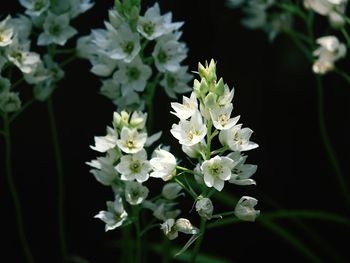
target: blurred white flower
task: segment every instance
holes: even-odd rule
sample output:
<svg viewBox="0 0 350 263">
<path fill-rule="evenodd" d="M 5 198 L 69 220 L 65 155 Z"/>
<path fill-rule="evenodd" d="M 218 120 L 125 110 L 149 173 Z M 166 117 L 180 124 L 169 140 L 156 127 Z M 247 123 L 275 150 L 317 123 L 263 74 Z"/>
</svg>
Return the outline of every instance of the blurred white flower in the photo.
<svg viewBox="0 0 350 263">
<path fill-rule="evenodd" d="M 139 17 L 137 27 L 137 31 L 144 36 L 147 40 L 152 40 L 157 38 L 172 31 L 179 29 L 183 24 L 183 22 L 171 23 L 172 16 L 170 12 L 162 16 L 160 15 L 160 11 L 159 4 L 155 3 L 152 7 L 147 9 L 144 15 Z"/>
<path fill-rule="evenodd" d="M 108 201 L 107 202 L 107 211 L 101 211 L 96 215 L 93 217 L 101 219 L 102 221 L 106 223 L 105 227 L 105 231 L 113 230 L 114 229 L 122 225 L 125 220 L 126 220 L 128 215 L 126 211 L 124 209 L 121 197 L 117 195 L 114 202 Z"/>
<path fill-rule="evenodd" d="M 5 92 L 0 95 L 0 110 L 3 112 L 13 112 L 18 111 L 21 107 L 21 101 L 19 97 L 18 93 L 12 92 Z"/>
<path fill-rule="evenodd" d="M 14 32 L 13 28 L 9 22 L 11 19 L 10 15 L 9 17 L 8 15 L 4 20 L 0 21 L 0 47 L 4 47 L 10 45 L 12 42 L 14 36 Z"/>
<path fill-rule="evenodd" d="M 20 14 L 16 16 L 18 17 L 10 18 L 12 19 L 8 22 L 12 25 L 16 32 L 16 37 L 17 37 L 19 42 L 24 42 L 28 41 L 28 37 L 30 36 L 32 28 L 32 23 L 30 19 L 26 16 Z"/>
<path fill-rule="evenodd" d="M 70 6 L 69 13 L 71 18 L 74 18 L 92 8 L 94 4 L 91 0 L 69 0 Z"/>
<path fill-rule="evenodd" d="M 162 189 L 162 194 L 166 199 L 171 200 L 172 200 L 178 197 L 180 192 L 181 192 L 182 188 L 181 186 L 180 186 L 176 183 L 168 183 L 164 185 Z"/>
<path fill-rule="evenodd" d="M 37 45 L 47 45 L 52 44 L 65 45 L 68 40 L 76 34 L 78 33 L 77 30 L 70 26 L 69 27 L 70 18 L 68 13 L 66 13 L 59 15 L 54 14 L 49 12 L 47 16 L 43 25 L 44 31 L 39 35 Z"/>
<path fill-rule="evenodd" d="M 149 191 L 147 187 L 138 182 L 130 181 L 132 182 L 126 182 L 125 187 L 125 198 L 128 203 L 132 205 L 138 205 L 140 204 L 147 198 Z"/>
<path fill-rule="evenodd" d="M 31 16 L 39 16 L 49 8 L 50 4 L 50 0 L 19 0 L 20 4 L 24 7 L 26 8 L 26 9 L 25 13 Z"/>
<path fill-rule="evenodd" d="M 334 63 L 341 58 L 345 57 L 346 53 L 346 46 L 342 43 L 340 43 L 337 37 L 333 36 L 327 36 L 316 39 L 316 41 L 320 46 L 313 52 L 314 56 L 317 56 L 317 60 L 314 63 L 312 68 L 315 74 L 325 74 L 330 71 L 334 70 Z"/>
<path fill-rule="evenodd" d="M 121 89 L 122 97 L 132 91 L 142 92 L 145 88 L 148 80 L 152 74 L 152 68 L 147 65 L 143 64 L 139 56 L 137 56 L 129 63 L 119 63 L 119 68 L 113 75 L 113 79 L 121 84 Z"/>
<path fill-rule="evenodd" d="M 95 146 L 90 146 L 90 148 L 96 151 L 103 153 L 108 151 L 109 150 L 114 148 L 117 144 L 118 139 L 118 135 L 117 131 L 112 128 L 108 127 L 107 128 L 107 135 L 105 136 L 99 137 L 95 136 L 94 138 L 95 142 Z"/>
<path fill-rule="evenodd" d="M 3 93 L 4 94 L 10 91 L 11 85 L 11 83 L 9 79 L 5 78 L 0 76 L 0 97 Z"/>
<path fill-rule="evenodd" d="M 142 149 L 136 153 L 132 155 L 126 155 L 122 156 L 119 164 L 115 167 L 117 171 L 121 174 L 121 179 L 124 180 L 129 181 L 136 180 L 141 183 L 142 182 L 147 181 L 149 177 L 149 172 L 151 171 L 151 167 L 147 159 L 147 155 L 146 150 Z"/>
<path fill-rule="evenodd" d="M 187 72 L 188 70 L 188 66 L 181 66 L 177 71 L 173 72 L 165 72 L 164 74 L 164 78 L 160 81 L 160 85 L 163 86 L 166 93 L 170 98 L 172 98 L 176 99 L 176 93 L 181 94 L 186 93 L 192 90 L 193 89 L 189 87 L 188 82 L 192 79 L 192 75 L 191 75 Z"/>
<path fill-rule="evenodd" d="M 213 187 L 217 190 L 220 191 L 222 190 L 224 186 L 224 182 L 230 179 L 231 177 L 231 171 L 234 167 L 234 163 L 230 158 L 226 157 L 215 156 L 209 160 L 204 161 L 201 166 L 201 169 L 204 176 L 204 180 L 205 184 L 209 187 Z"/>
<path fill-rule="evenodd" d="M 345 22 L 344 18 L 342 17 L 345 15 L 346 7 L 348 0 L 304 0 L 304 4 L 305 8 L 310 9 L 319 14 L 324 16 L 328 16 L 330 21 L 332 25 L 337 26 L 342 26 Z"/>
<path fill-rule="evenodd" d="M 254 208 L 257 204 L 257 199 L 248 196 L 244 196 L 242 197 L 241 197 L 236 206 L 234 212 L 237 217 L 242 220 L 247 221 L 254 222 L 256 218 L 260 213 L 260 211 L 259 210 L 255 210 Z"/>
</svg>

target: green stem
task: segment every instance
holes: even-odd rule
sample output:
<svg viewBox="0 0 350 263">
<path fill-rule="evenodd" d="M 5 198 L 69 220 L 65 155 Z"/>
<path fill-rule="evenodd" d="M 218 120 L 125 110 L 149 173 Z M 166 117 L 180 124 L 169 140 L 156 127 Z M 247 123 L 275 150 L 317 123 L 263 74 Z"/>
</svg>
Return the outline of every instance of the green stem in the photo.
<svg viewBox="0 0 350 263">
<path fill-rule="evenodd" d="M 51 132 L 52 136 L 52 140 L 54 149 L 54 154 L 56 163 L 57 175 L 58 185 L 57 183 L 58 201 L 57 207 L 58 209 L 58 219 L 59 235 L 60 249 L 61 247 L 62 262 L 66 262 L 67 258 L 67 250 L 65 234 L 64 210 L 64 173 L 63 164 L 60 146 L 57 129 L 52 98 L 49 98 L 47 102 Z"/>
<path fill-rule="evenodd" d="M 158 83 L 161 76 L 161 74 L 159 71 L 153 81 L 146 86 L 146 97 L 147 115 L 148 113 L 147 122 L 147 130 L 150 134 L 151 133 L 153 125 L 154 111 L 154 106 L 153 108 L 154 103 L 154 99 L 155 89 Z"/>
<path fill-rule="evenodd" d="M 193 171 L 184 167 L 178 166 L 176 166 L 176 169 L 184 171 L 191 174 L 195 174 Z"/>
<path fill-rule="evenodd" d="M 190 261 L 190 263 L 192 263 L 196 262 L 196 259 L 199 253 L 201 245 L 203 241 L 204 236 L 206 228 L 207 219 L 201 217 L 200 228 L 199 236 L 195 243 L 195 244 Z"/>
<path fill-rule="evenodd" d="M 197 195 L 187 188 L 179 179 L 175 177 L 174 180 L 179 186 L 180 186 L 193 197 L 194 200 L 197 200 Z"/>
<path fill-rule="evenodd" d="M 15 184 L 12 171 L 12 157 L 11 159 L 12 154 L 11 141 L 10 122 L 7 112 L 3 116 L 4 128 L 5 150 L 5 167 L 6 179 L 14 204 L 17 224 L 17 228 L 20 241 L 23 250 L 28 263 L 33 263 L 34 261 L 29 245 L 24 228 L 24 224 L 23 220 L 22 209 L 18 193 Z"/>
<path fill-rule="evenodd" d="M 135 232 L 136 242 L 135 261 L 135 263 L 140 263 L 141 261 L 141 235 L 140 216 L 140 208 L 137 206 L 132 206 L 133 213 L 135 218 L 135 228 L 136 234 Z"/>
<path fill-rule="evenodd" d="M 350 196 L 346 181 L 335 153 L 330 141 L 327 131 L 325 122 L 324 109 L 324 101 L 323 84 L 320 76 L 316 75 L 317 88 L 318 98 L 318 114 L 319 126 L 323 143 L 329 159 L 335 171 L 337 178 L 339 184 L 343 195 L 350 205 Z"/>
<path fill-rule="evenodd" d="M 211 143 L 212 137 L 211 138 L 212 127 L 212 121 L 210 120 L 208 121 L 207 132 L 207 147 L 206 156 L 205 156 L 207 161 L 208 159 L 209 161 L 211 154 Z"/>
</svg>

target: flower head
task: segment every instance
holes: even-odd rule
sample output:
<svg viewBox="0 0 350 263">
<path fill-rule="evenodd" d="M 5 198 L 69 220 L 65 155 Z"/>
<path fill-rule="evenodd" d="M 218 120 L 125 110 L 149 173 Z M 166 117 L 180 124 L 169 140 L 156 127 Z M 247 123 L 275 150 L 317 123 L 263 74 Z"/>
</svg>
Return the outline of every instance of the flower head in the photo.
<svg viewBox="0 0 350 263">
<path fill-rule="evenodd" d="M 219 135 L 219 139 L 222 144 L 225 145 L 229 146 L 229 148 L 233 151 L 246 151 L 257 148 L 259 146 L 255 143 L 250 141 L 250 138 L 253 132 L 251 129 L 247 128 L 241 128 L 242 124 L 239 124 L 234 126 L 227 130 L 222 130 Z"/>
<path fill-rule="evenodd" d="M 257 204 L 257 199 L 247 196 L 243 196 L 238 202 L 235 208 L 234 212 L 236 216 L 240 219 L 245 221 L 249 221 L 254 222 L 256 218 L 260 213 L 260 211 L 259 210 L 255 210 L 254 208 Z"/>
<path fill-rule="evenodd" d="M 135 129 L 131 129 L 127 127 L 123 127 L 121 131 L 120 138 L 117 142 L 118 147 L 124 152 L 127 153 L 132 153 L 130 154 L 136 153 L 141 150 L 144 146 L 146 142 L 147 138 L 147 134 L 145 133 L 140 133 Z"/>
<path fill-rule="evenodd" d="M 153 170 L 153 172 L 149 175 L 152 177 L 158 178 L 162 178 L 165 182 L 166 181 L 172 178 L 176 173 L 176 160 L 174 156 L 169 152 L 162 149 L 157 149 L 159 150 L 155 150 L 156 157 L 152 158 L 150 161 L 151 166 Z"/>
</svg>

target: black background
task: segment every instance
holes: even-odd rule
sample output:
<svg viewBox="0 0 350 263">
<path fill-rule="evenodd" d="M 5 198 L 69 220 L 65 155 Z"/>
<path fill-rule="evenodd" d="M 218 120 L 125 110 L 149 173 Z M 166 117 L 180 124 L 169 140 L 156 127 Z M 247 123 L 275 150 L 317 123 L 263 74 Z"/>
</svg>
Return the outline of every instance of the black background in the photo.
<svg viewBox="0 0 350 263">
<path fill-rule="evenodd" d="M 340 192 L 334 172 L 331 167 L 322 143 L 318 126 L 316 85 L 310 65 L 287 37 L 280 36 L 271 45 L 263 32 L 247 30 L 240 25 L 241 11 L 227 8 L 222 1 L 161 0 L 160 5 L 162 13 L 173 11 L 173 21 L 185 21 L 182 40 L 188 44 L 189 52 L 187 60 L 190 70 L 197 70 L 197 63 L 214 58 L 217 62 L 218 75 L 223 77 L 230 87 L 235 86 L 234 115 L 241 114 L 241 122 L 254 130 L 252 139 L 261 146 L 256 150 L 249 152 L 248 162 L 258 164 L 257 187 L 224 187 L 237 195 L 248 194 L 259 199 L 259 208 L 262 213 L 275 210 L 267 201 L 267 197 L 286 209 L 308 209 L 329 211 L 349 216 L 349 210 Z M 95 181 L 84 162 L 95 158 L 96 154 L 89 147 L 93 142 L 93 136 L 104 135 L 106 125 L 111 123 L 114 107 L 110 101 L 98 94 L 100 83 L 98 78 L 89 72 L 90 64 L 84 60 L 77 60 L 67 67 L 66 76 L 54 94 L 54 103 L 65 168 L 65 219 L 69 253 L 79 255 L 93 262 L 118 262 L 118 250 L 112 244 L 119 236 L 119 230 L 104 233 L 104 224 L 92 217 L 105 207 L 105 201 L 113 199 L 112 191 Z M 46 104 L 38 102 L 25 111 L 12 126 L 14 175 L 22 203 L 27 233 L 36 262 L 59 262 L 59 251 L 57 217 L 57 180 Z M 310 261 L 291 245 L 260 224 L 242 223 L 219 229 L 209 230 L 204 241 L 203 250 L 234 262 L 252 262 L 256 260 L 275 262 L 306 262 Z M 325 79 L 325 109 L 328 131 L 345 175 L 349 175 L 349 145 L 350 87 L 337 76 L 330 74 Z M 4 177 L 0 175 L 1 225 L 1 262 L 24 262 L 18 244 L 13 205 Z M 349 237 L 349 229 L 320 221 L 308 220 L 308 225 L 333 252 L 348 260 L 347 241 L 341 241 Z M 97 1 L 93 8 L 73 22 L 80 35 L 89 34 L 92 28 L 101 28 L 114 1 Z M 160 87 L 156 96 L 155 130 L 162 130 L 167 144 L 177 144 L 168 131 L 177 118 L 169 114 L 170 102 Z M 295 235 L 325 262 L 337 262 L 310 237 L 306 230 L 295 226 L 287 221 L 279 221 L 282 227 Z M 24 10 L 18 3 L 2 5 L 1 16 Z M 1 174 L 3 174 L 3 144 L 1 140 Z M 155 1 L 143 1 L 143 10 Z M 344 69 L 349 68 L 345 60 L 338 64 Z M 31 87 L 21 86 L 25 95 Z M 176 243 L 180 245 L 186 240 L 182 239 Z"/>
</svg>

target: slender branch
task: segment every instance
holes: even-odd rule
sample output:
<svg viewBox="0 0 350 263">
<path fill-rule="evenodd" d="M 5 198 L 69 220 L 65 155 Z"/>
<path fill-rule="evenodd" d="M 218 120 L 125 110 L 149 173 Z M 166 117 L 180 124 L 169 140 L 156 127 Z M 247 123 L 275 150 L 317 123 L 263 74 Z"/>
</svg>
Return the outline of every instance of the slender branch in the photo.
<svg viewBox="0 0 350 263">
<path fill-rule="evenodd" d="M 10 122 L 7 112 L 3 116 L 4 129 L 3 133 L 5 141 L 5 168 L 6 180 L 14 203 L 18 233 L 21 245 L 28 263 L 33 263 L 34 261 L 25 232 L 21 205 L 18 193 L 15 184 L 12 171 L 12 160 L 11 155 L 12 157 L 11 135 L 10 128 Z"/>
<path fill-rule="evenodd" d="M 176 166 L 176 169 L 181 170 L 187 173 L 194 174 L 195 174 L 193 171 L 184 167 L 178 166 Z"/>
<path fill-rule="evenodd" d="M 200 228 L 199 236 L 195 243 L 195 247 L 194 247 L 190 261 L 190 263 L 192 263 L 196 262 L 196 259 L 199 253 L 201 245 L 203 241 L 204 236 L 206 228 L 207 219 L 203 217 L 201 217 Z"/>
<path fill-rule="evenodd" d="M 210 159 L 211 153 L 211 144 L 212 136 L 211 138 L 212 126 L 212 121 L 210 120 L 208 121 L 207 132 L 207 149 L 205 157 L 207 157 L 204 159 L 208 160 Z"/>
<path fill-rule="evenodd" d="M 347 182 L 342 172 L 341 168 L 330 140 L 328 134 L 326 127 L 324 109 L 324 101 L 323 84 L 320 76 L 316 75 L 317 88 L 318 100 L 318 114 L 319 126 L 322 139 L 326 152 L 336 174 L 338 182 L 342 191 L 343 195 L 350 205 L 350 193 L 347 186 Z"/>
<path fill-rule="evenodd" d="M 197 200 L 197 195 L 187 188 L 179 179 L 175 177 L 176 178 L 173 178 L 176 183 L 180 186 L 193 197 L 194 200 Z"/>
<path fill-rule="evenodd" d="M 60 146 L 57 129 L 55 116 L 52 98 L 50 97 L 47 102 L 51 132 L 52 136 L 52 140 L 54 149 L 54 153 L 56 164 L 58 185 L 57 183 L 58 201 L 57 207 L 58 209 L 59 238 L 63 263 L 67 258 L 67 250 L 65 234 L 64 210 L 64 171 L 62 158 Z"/>
</svg>

